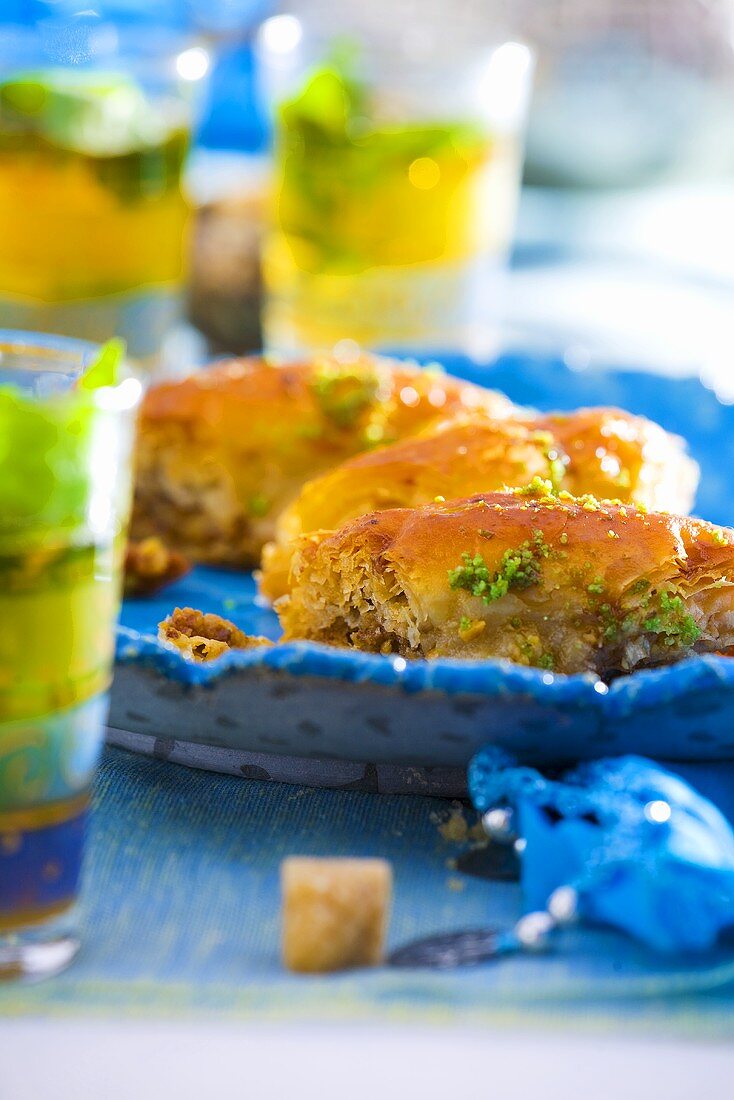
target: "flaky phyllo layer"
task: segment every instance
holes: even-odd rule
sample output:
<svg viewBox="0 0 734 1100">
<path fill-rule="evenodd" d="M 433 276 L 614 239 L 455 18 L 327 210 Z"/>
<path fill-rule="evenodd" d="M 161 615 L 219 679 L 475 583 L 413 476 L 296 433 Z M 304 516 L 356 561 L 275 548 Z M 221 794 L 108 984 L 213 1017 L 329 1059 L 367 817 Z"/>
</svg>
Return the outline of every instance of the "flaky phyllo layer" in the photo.
<svg viewBox="0 0 734 1100">
<path fill-rule="evenodd" d="M 135 539 L 158 535 L 192 561 L 258 566 L 263 543 L 274 537 L 276 518 L 308 481 L 359 452 L 408 437 L 444 417 L 479 409 L 500 420 L 515 410 L 503 395 L 453 378 L 436 369 L 421 369 L 415 364 L 366 355 L 347 363 L 326 355 L 283 366 L 258 357 L 221 363 L 183 379 L 152 385 L 142 405 L 137 452 L 132 534 Z"/>
<path fill-rule="evenodd" d="M 393 509 L 365 515 L 332 532 L 324 531 L 300 537 L 295 550 L 291 592 L 277 603 L 286 639 L 306 638 L 369 651 L 417 657 L 501 658 L 566 674 L 590 670 L 602 675 L 675 661 L 688 653 L 716 651 L 734 645 L 734 532 L 699 520 L 649 512 L 640 507 L 555 492 L 551 483 L 538 480 L 530 487 L 412 509 Z"/>
<path fill-rule="evenodd" d="M 264 547 L 262 590 L 272 601 L 287 591 L 293 540 L 303 533 L 323 529 L 333 530 L 360 515 L 389 508 L 420 506 L 438 498 L 453 499 L 526 485 L 535 477 L 549 479 L 555 489 L 644 505 L 647 509 L 687 514 L 692 504 L 698 477 L 697 466 L 686 453 L 684 442 L 650 421 L 616 409 L 602 408 L 541 416 L 515 415 L 498 420 L 476 412 L 430 427 L 414 437 L 356 457 L 309 481 L 277 521 L 275 541 Z"/>
</svg>

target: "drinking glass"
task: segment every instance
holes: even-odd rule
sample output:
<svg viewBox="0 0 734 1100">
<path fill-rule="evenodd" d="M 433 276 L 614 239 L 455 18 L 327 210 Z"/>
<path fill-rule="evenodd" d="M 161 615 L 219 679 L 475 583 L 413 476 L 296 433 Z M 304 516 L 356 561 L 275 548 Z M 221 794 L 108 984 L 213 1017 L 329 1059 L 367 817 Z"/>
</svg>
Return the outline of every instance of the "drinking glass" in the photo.
<svg viewBox="0 0 734 1100">
<path fill-rule="evenodd" d="M 285 354 L 330 349 L 347 339 L 365 347 L 453 348 L 478 353 L 491 346 L 498 318 L 500 282 L 512 234 L 521 162 L 521 138 L 531 80 L 532 58 L 527 46 L 514 42 L 443 49 L 440 43 L 416 61 L 397 30 L 377 43 L 365 35 L 347 38 L 311 33 L 295 15 L 279 15 L 265 22 L 258 33 L 258 54 L 262 85 L 274 120 L 274 169 L 270 223 L 264 244 L 264 337 L 267 350 Z"/>
<path fill-rule="evenodd" d="M 6 331 L 0 335 L 0 977 L 42 977 L 64 968 L 78 948 L 76 904 L 91 784 L 102 741 L 113 658 L 114 629 L 119 603 L 123 542 L 130 500 L 131 450 L 141 385 L 133 376 L 99 389 L 86 388 L 81 380 L 95 346 L 61 338 Z"/>
<path fill-rule="evenodd" d="M 0 326 L 60 333 L 102 343 L 113 332 L 126 339 L 130 356 L 154 366 L 165 341 L 182 316 L 182 289 L 186 271 L 189 206 L 181 181 L 199 89 L 209 64 L 207 50 L 169 31 L 150 27 L 120 27 L 80 19 L 67 21 L 46 20 L 33 27 L 0 26 Z"/>
</svg>

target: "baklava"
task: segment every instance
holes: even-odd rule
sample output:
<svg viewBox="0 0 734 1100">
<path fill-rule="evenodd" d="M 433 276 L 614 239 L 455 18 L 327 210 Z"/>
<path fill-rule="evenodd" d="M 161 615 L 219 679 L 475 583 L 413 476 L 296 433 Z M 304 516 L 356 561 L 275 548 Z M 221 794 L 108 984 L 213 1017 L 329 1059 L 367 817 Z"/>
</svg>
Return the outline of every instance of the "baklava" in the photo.
<svg viewBox="0 0 734 1100">
<path fill-rule="evenodd" d="M 687 454 L 683 440 L 650 421 L 618 410 L 602 408 L 523 419 L 516 417 L 499 421 L 477 414 L 436 425 L 417 436 L 349 460 L 306 484 L 277 522 L 275 541 L 264 548 L 261 589 L 273 601 L 287 591 L 292 542 L 301 534 L 321 529 L 333 530 L 363 513 L 395 507 L 415 507 L 439 498 L 452 499 L 528 484 L 534 477 L 549 481 L 554 489 L 641 504 L 651 510 L 687 513 L 693 503 L 699 468 Z"/>
<path fill-rule="evenodd" d="M 411 509 L 390 509 L 361 516 L 337 530 L 301 536 L 296 545 L 290 593 L 277 603 L 286 640 L 307 639 L 373 652 L 408 657 L 500 658 L 561 673 L 593 672 L 600 676 L 672 662 L 688 654 L 721 650 L 734 644 L 734 531 L 695 519 L 649 512 L 637 506 L 551 492 L 550 486 L 534 485 L 522 490 L 493 493 Z"/>
<path fill-rule="evenodd" d="M 304 483 L 358 452 L 404 438 L 448 415 L 479 408 L 500 419 L 516 410 L 504 396 L 431 369 L 362 354 L 352 363 L 325 356 L 281 367 L 261 358 L 228 361 L 183 379 L 154 385 L 143 401 L 137 452 L 132 537 L 138 539 L 157 535 L 193 561 L 248 566 L 258 564 L 263 543 L 273 538 L 276 517 L 297 494 Z"/>
</svg>

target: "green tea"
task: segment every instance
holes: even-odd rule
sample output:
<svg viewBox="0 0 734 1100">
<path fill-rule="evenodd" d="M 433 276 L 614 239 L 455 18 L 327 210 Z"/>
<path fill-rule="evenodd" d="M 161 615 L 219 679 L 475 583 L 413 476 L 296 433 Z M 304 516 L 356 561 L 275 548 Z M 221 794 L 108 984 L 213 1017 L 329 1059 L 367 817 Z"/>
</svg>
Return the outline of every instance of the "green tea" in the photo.
<svg viewBox="0 0 734 1100">
<path fill-rule="evenodd" d="M 126 336 L 132 353 L 144 359 L 151 355 L 176 315 L 185 269 L 189 205 L 182 189 L 182 171 L 190 140 L 189 120 L 183 105 L 172 96 L 160 103 L 152 100 L 132 78 L 119 73 L 87 73 L 51 69 L 14 75 L 0 86 L 0 324 L 63 333 L 99 341 L 115 330 Z"/>
<path fill-rule="evenodd" d="M 76 381 L 35 364 L 25 372 L 11 365 L 23 353 L 11 348 L 4 353 L 0 389 L 0 933 L 40 925 L 71 908 L 77 893 L 90 786 L 102 740 L 113 655 L 115 621 L 119 602 L 122 546 L 129 499 L 129 470 L 134 407 L 141 388 L 133 379 L 115 387 L 124 346 L 112 340 L 86 374 Z M 0 936 L 0 977 L 13 971 L 16 948 Z"/>
<path fill-rule="evenodd" d="M 94 545 L 36 548 L 10 554 L 0 554 L 0 739 L 4 722 L 34 717 L 74 706 L 107 689 L 112 656 L 113 626 L 117 608 L 119 567 L 112 545 Z"/>
<path fill-rule="evenodd" d="M 314 71 L 298 94 L 280 106 L 277 119 L 272 224 L 264 249 L 264 275 L 269 298 L 266 320 L 268 341 L 275 349 L 329 347 L 345 337 L 367 346 L 417 337 L 419 346 L 438 315 L 449 321 L 456 310 L 452 301 L 466 290 L 464 277 L 475 259 L 500 251 L 506 244 L 511 222 L 517 158 L 514 143 L 469 119 L 384 120 L 368 90 L 339 66 Z"/>
</svg>

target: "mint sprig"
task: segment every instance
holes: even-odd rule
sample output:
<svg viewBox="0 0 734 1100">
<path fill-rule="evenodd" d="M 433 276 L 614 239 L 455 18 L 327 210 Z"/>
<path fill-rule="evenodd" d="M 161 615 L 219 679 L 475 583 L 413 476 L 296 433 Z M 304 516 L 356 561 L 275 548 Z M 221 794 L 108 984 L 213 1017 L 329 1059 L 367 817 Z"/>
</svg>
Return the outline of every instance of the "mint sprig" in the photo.
<svg viewBox="0 0 734 1100">
<path fill-rule="evenodd" d="M 89 391 L 116 385 L 119 380 L 120 369 L 124 360 L 126 352 L 126 342 L 120 338 L 114 337 L 105 343 L 100 349 L 96 357 L 82 375 L 79 381 L 79 388 Z"/>
</svg>

